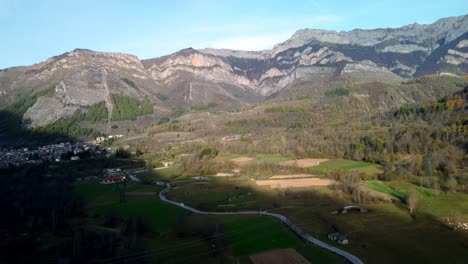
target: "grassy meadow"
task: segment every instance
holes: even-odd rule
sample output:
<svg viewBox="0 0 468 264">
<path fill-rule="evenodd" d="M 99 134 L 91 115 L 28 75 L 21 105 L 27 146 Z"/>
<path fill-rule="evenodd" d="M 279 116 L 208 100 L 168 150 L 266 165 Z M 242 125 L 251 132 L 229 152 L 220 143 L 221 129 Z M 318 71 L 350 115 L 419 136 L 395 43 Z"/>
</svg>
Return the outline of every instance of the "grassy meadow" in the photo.
<svg viewBox="0 0 468 264">
<path fill-rule="evenodd" d="M 163 202 L 156 196 L 147 196 L 127 195 L 124 203 L 120 203 L 117 185 L 102 185 L 96 182 L 83 181 L 75 184 L 74 189 L 82 198 L 86 205 L 86 210 L 90 217 L 89 224 L 95 227 L 102 224 L 102 217 L 109 216 L 127 219 L 134 217 L 139 217 L 154 231 L 160 235 L 154 237 L 150 236 L 141 238 L 141 242 L 149 253 L 143 254 L 141 258 L 153 261 L 176 263 L 184 263 L 188 260 L 214 264 L 217 260 L 210 250 L 210 239 L 204 238 L 197 235 L 189 235 L 179 236 L 181 219 L 187 225 L 204 226 L 214 222 L 224 230 L 222 236 L 228 241 L 225 249 L 228 255 L 225 260 L 229 263 L 249 263 L 248 255 L 261 251 L 292 246 L 307 258 L 312 261 L 320 260 L 320 263 L 345 263 L 344 259 L 331 253 L 310 245 L 305 244 L 277 220 L 269 217 L 234 216 L 205 216 L 193 215 L 181 208 Z M 127 186 L 127 192 L 160 192 L 160 187 L 129 182 Z M 198 198 L 203 201 L 217 201 L 223 198 L 223 190 L 217 192 L 205 191 L 206 195 Z M 199 184 L 193 183 L 181 186 L 174 190 L 175 193 L 180 188 L 191 188 L 199 191 Z M 242 193 L 246 190 L 233 190 L 233 195 Z M 182 256 L 178 253 L 183 249 L 187 256 Z"/>
<path fill-rule="evenodd" d="M 372 163 L 360 161 L 347 160 L 339 159 L 334 159 L 323 162 L 316 166 L 310 167 L 308 170 L 310 173 L 323 174 L 336 170 L 340 169 L 341 170 L 350 170 L 372 174 L 376 174 L 382 172 L 378 165 Z"/>
</svg>

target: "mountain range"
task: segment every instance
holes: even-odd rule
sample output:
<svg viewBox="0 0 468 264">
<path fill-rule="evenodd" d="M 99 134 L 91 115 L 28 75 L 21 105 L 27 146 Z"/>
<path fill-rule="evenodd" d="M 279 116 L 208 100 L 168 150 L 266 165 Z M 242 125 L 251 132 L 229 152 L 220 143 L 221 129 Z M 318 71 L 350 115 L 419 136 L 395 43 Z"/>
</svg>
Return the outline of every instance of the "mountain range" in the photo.
<svg viewBox="0 0 468 264">
<path fill-rule="evenodd" d="M 302 28 L 285 41 L 274 46 L 271 50 L 259 51 L 245 51 L 221 49 L 196 49 L 188 48 L 166 56 L 144 60 L 129 54 L 102 52 L 80 49 L 74 50 L 33 65 L 8 68 L 0 71 L 0 105 L 5 107 L 34 94 L 38 95 L 35 101 L 25 112 L 22 117 L 24 124 L 31 127 L 41 127 L 83 111 L 100 102 L 104 102 L 110 117 L 113 108 L 112 95 L 116 94 L 141 100 L 148 98 L 154 107 L 154 112 L 162 116 L 170 114 L 175 108 L 187 108 L 210 105 L 221 110 L 234 110 L 269 99 L 280 97 L 302 82 L 309 82 L 311 88 L 303 93 L 319 94 L 336 85 L 362 81 L 378 80 L 392 82 L 400 82 L 424 75 L 435 74 L 463 77 L 468 71 L 468 15 L 440 19 L 431 24 L 413 24 L 401 27 L 367 30 L 358 29 L 340 32 Z"/>
</svg>

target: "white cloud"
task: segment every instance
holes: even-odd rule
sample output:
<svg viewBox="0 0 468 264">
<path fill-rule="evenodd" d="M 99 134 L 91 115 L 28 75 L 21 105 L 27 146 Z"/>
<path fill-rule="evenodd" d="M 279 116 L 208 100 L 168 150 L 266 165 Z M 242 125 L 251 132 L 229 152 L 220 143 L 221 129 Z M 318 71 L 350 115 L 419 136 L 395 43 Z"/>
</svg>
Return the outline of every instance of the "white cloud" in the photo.
<svg viewBox="0 0 468 264">
<path fill-rule="evenodd" d="M 292 35 L 292 33 L 274 33 L 276 34 L 256 35 L 242 35 L 229 37 L 212 41 L 208 45 L 210 48 L 225 49 L 243 50 L 252 51 L 257 51 L 270 49 L 276 44 L 280 43 L 284 41 Z"/>
</svg>

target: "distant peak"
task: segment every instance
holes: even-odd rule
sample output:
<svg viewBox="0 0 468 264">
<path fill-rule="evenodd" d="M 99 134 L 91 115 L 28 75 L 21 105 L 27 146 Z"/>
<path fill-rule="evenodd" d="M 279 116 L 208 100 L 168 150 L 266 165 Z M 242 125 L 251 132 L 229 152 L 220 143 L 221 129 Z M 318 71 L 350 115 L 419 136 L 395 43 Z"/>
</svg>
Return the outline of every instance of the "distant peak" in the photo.
<svg viewBox="0 0 468 264">
<path fill-rule="evenodd" d="M 85 49 L 77 48 L 72 51 L 73 52 L 95 52 L 89 49 Z"/>
<path fill-rule="evenodd" d="M 184 55 L 184 56 L 200 53 L 199 51 L 191 47 L 185 49 L 183 49 L 173 54 L 176 55 Z"/>
<path fill-rule="evenodd" d="M 89 49 L 83 49 L 77 48 L 72 51 L 82 51 L 93 52 L 95 52 Z"/>
</svg>

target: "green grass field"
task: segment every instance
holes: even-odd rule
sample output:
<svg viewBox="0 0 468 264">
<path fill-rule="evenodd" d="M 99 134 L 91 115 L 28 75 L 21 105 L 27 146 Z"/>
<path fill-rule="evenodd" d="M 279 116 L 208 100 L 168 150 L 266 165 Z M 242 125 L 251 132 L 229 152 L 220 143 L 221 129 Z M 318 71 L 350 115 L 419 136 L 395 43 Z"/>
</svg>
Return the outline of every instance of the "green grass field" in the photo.
<svg viewBox="0 0 468 264">
<path fill-rule="evenodd" d="M 289 157 L 284 156 L 280 155 L 268 154 L 266 155 L 257 155 L 252 162 L 259 163 L 278 163 L 284 161 L 286 161 L 292 159 Z"/>
<path fill-rule="evenodd" d="M 450 193 L 438 192 L 403 181 L 386 182 L 376 181 L 362 182 L 366 187 L 402 199 L 410 189 L 416 189 L 421 197 L 415 216 L 411 216 L 405 204 L 401 202 L 385 203 L 368 203 L 364 205 L 370 210 L 365 214 L 355 213 L 334 215 L 329 213 L 345 205 L 353 204 L 350 196 L 326 187 L 318 188 L 303 188 L 292 190 L 251 189 L 239 182 L 214 179 L 211 183 L 192 183 L 180 186 L 169 193 L 170 198 L 204 209 L 222 210 L 270 208 L 276 200 L 281 207 L 274 211 L 287 215 L 291 220 L 313 236 L 347 250 L 363 259 L 364 263 L 463 263 L 468 257 L 468 234 L 450 230 L 438 220 L 454 212 L 468 217 L 468 195 L 461 193 Z M 164 243 L 159 239 L 149 239 L 146 243 L 148 248 L 163 248 L 168 245 L 178 249 L 171 250 L 150 260 L 162 260 L 179 259 L 181 264 L 189 260 L 177 254 L 178 250 L 186 250 L 193 255 L 193 260 L 208 263 L 215 262 L 209 253 L 209 244 L 194 237 L 177 238 L 174 229 L 178 218 L 185 217 L 189 223 L 197 222 L 207 223 L 209 219 L 214 219 L 224 225 L 224 230 L 229 240 L 231 259 L 235 263 L 248 263 L 248 255 L 269 249 L 293 247 L 313 263 L 339 263 L 345 261 L 327 251 L 305 244 L 277 220 L 266 217 L 224 216 L 208 216 L 189 214 L 183 209 L 161 202 L 158 197 L 138 196 L 128 196 L 125 203 L 120 203 L 116 185 L 101 185 L 94 182 L 80 182 L 75 185 L 75 190 L 84 198 L 89 215 L 108 214 L 124 218 L 135 216 L 141 217 L 155 230 L 166 233 Z M 332 224 L 350 239 L 350 245 L 342 246 L 328 240 L 326 236 Z M 129 182 L 127 191 L 160 191 L 158 187 Z M 257 202 L 244 206 L 220 208 L 216 206 L 224 203 L 239 204 L 251 199 Z M 345 167 L 358 168 L 363 164 L 349 163 Z M 185 249 L 181 245 L 187 242 L 196 244 Z M 201 256 L 198 252 L 208 252 Z"/>
<path fill-rule="evenodd" d="M 230 244 L 229 249 L 234 257 L 235 263 L 248 263 L 248 255 L 261 251 L 279 248 L 293 247 L 311 261 L 321 263 L 345 263 L 344 259 L 331 253 L 316 247 L 305 244 L 277 220 L 269 217 L 227 216 L 214 217 L 210 216 L 194 215 L 183 209 L 160 201 L 158 197 L 138 196 L 127 196 L 127 202 L 120 203 L 118 190 L 115 184 L 103 185 L 93 182 L 80 182 L 74 185 L 74 190 L 82 197 L 86 204 L 86 209 L 90 215 L 111 215 L 126 219 L 130 217 L 140 217 L 153 229 L 160 232 L 164 232 L 165 239 L 144 239 L 147 248 L 156 252 L 144 258 L 153 261 L 170 261 L 176 263 L 186 263 L 186 261 L 197 261 L 197 263 L 216 263 L 209 252 L 209 245 L 205 240 L 194 237 L 179 238 L 175 236 L 174 229 L 177 218 L 182 216 L 192 223 L 198 221 L 204 223 L 213 219 L 225 225 L 225 232 Z M 160 191 L 158 187 L 129 182 L 127 187 L 128 191 L 137 192 Z M 215 197 L 223 194 L 206 192 L 208 199 L 211 195 Z M 180 250 L 184 250 L 185 256 L 180 256 Z M 244 192 L 245 190 L 232 189 L 238 192 Z"/>
<path fill-rule="evenodd" d="M 376 191 L 384 193 L 399 199 L 402 200 L 405 198 L 407 191 L 403 190 L 396 189 L 389 186 L 382 182 L 378 181 L 365 181 L 367 182 L 363 182 L 363 185 Z"/>
<path fill-rule="evenodd" d="M 220 182 L 207 182 L 201 183 L 198 182 L 194 183 L 189 183 L 174 189 L 168 194 L 168 198 L 179 201 L 194 207 L 206 210 L 221 211 L 233 211 L 243 209 L 256 209 L 260 207 L 265 199 L 258 194 L 253 188 L 245 184 L 228 184 Z"/>
<path fill-rule="evenodd" d="M 120 197 L 116 184 L 103 185 L 93 182 L 84 182 L 75 185 L 75 191 L 84 199 L 88 213 L 93 214 L 111 215 L 123 218 L 136 217 L 140 217 L 149 225 L 157 231 L 165 231 L 170 229 L 174 225 L 177 215 L 188 214 L 184 209 L 162 202 L 158 196 L 126 196 L 127 201 L 124 203 L 120 203 Z M 160 188 L 148 185 L 143 185 L 136 183 L 129 183 L 126 191 L 134 191 L 145 192 L 152 191 L 159 192 Z"/>
<path fill-rule="evenodd" d="M 290 232 L 279 220 L 264 216 L 260 217 L 246 217 L 226 224 L 226 230 L 229 234 L 229 239 L 233 245 L 233 254 L 236 256 L 247 256 L 252 254 L 277 248 L 294 248 L 313 263 L 348 263 L 343 259 L 336 255 L 326 252 L 318 247 L 312 246 L 306 244 Z"/>
<path fill-rule="evenodd" d="M 177 165 L 173 166 L 171 166 L 163 169 L 155 170 L 151 170 L 147 172 L 138 173 L 138 177 L 144 178 L 151 181 L 170 181 L 182 178 L 177 172 Z"/>
<path fill-rule="evenodd" d="M 418 186 L 409 182 L 405 181 L 382 182 L 376 181 L 370 181 L 362 183 L 367 187 L 380 192 L 386 193 L 402 200 L 403 200 L 410 189 L 415 189 L 419 194 L 420 200 L 417 209 L 416 209 L 420 216 L 425 215 L 431 216 L 440 219 L 448 216 L 454 213 L 460 214 L 468 219 L 468 195 L 463 193 L 453 193 L 437 191 L 427 188 Z"/>
<path fill-rule="evenodd" d="M 223 154 L 221 155 L 216 157 L 215 159 L 219 161 L 229 161 L 229 160 L 241 157 L 248 157 L 254 159 L 249 162 L 248 162 L 244 164 L 261 163 L 276 163 L 288 160 L 292 159 L 290 158 L 292 157 L 288 157 L 277 154 L 263 154 L 248 156 L 236 154 Z"/>
<path fill-rule="evenodd" d="M 335 160 L 329 160 L 321 163 L 321 164 L 312 167 L 308 169 L 310 173 L 322 174 L 333 171 L 338 169 L 345 170 L 355 170 L 359 172 L 365 172 L 371 174 L 375 174 L 381 172 L 379 166 L 373 163 L 364 162 L 360 161 L 345 160 L 341 159 L 333 159 Z"/>
<path fill-rule="evenodd" d="M 287 216 L 305 230 L 318 238 L 342 248 L 360 257 L 366 263 L 448 263 L 463 263 L 468 256 L 466 249 L 468 245 L 468 238 L 466 234 L 453 231 L 436 221 L 424 215 L 418 215 L 413 219 L 406 208 L 399 204 L 392 203 L 366 204 L 369 210 L 367 214 L 351 213 L 344 215 L 333 215 L 328 212 L 319 208 L 287 208 L 279 211 Z M 345 246 L 334 244 L 325 235 L 333 223 L 349 239 L 350 244 Z"/>
</svg>

